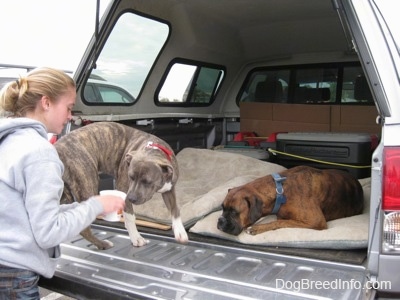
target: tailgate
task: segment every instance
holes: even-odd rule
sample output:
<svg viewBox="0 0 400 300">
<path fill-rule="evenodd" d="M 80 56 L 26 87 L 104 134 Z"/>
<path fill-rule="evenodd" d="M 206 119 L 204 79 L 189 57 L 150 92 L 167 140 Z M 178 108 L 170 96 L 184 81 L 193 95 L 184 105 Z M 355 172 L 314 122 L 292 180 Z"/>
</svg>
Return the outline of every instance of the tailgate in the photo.
<svg viewBox="0 0 400 300">
<path fill-rule="evenodd" d="M 363 289 L 367 281 L 365 267 L 262 252 L 190 241 L 186 246 L 176 243 L 173 238 L 149 234 L 141 234 L 151 242 L 144 247 L 133 248 L 126 230 L 93 225 L 92 230 L 98 237 L 112 241 L 115 245 L 111 249 L 99 251 L 80 236 L 68 243 L 62 244 L 62 254 L 54 279 L 41 281 L 41 285 L 77 298 L 94 299 L 276 299 L 338 299 L 363 299 L 371 297 L 371 292 Z"/>
</svg>

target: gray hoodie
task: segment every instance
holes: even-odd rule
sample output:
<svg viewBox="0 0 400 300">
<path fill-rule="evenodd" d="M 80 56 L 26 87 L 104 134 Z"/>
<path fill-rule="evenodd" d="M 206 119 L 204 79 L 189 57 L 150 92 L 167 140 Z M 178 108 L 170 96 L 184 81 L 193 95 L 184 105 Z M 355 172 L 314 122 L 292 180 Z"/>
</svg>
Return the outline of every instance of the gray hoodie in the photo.
<svg viewBox="0 0 400 300">
<path fill-rule="evenodd" d="M 90 225 L 98 215 L 102 213 L 102 204 L 93 197 L 84 202 L 65 205 L 59 205 L 64 185 L 62 179 L 64 167 L 53 145 L 48 142 L 45 126 L 40 122 L 26 118 L 0 118 L 0 265 L 31 270 L 47 278 L 52 277 L 55 271 L 57 258 L 60 254 L 59 244 L 76 236 L 86 227 Z"/>
</svg>

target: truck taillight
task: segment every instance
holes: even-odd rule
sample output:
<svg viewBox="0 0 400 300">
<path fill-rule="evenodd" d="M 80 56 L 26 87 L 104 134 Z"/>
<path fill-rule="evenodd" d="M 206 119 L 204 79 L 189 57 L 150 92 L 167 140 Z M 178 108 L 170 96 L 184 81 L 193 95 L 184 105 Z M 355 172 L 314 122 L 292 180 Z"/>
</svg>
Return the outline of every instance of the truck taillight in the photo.
<svg viewBox="0 0 400 300">
<path fill-rule="evenodd" d="M 396 212 L 392 212 L 392 213 L 385 214 L 384 219 L 383 245 L 383 250 L 386 252 L 396 250 L 400 250 L 400 213 Z"/>
<path fill-rule="evenodd" d="M 382 209 L 384 210 L 383 239 L 383 250 L 386 251 L 400 250 L 400 147 L 385 147 L 383 154 L 383 166 L 382 189 Z"/>
<path fill-rule="evenodd" d="M 383 198 L 382 205 L 383 210 L 388 211 L 400 210 L 400 147 L 385 147 L 383 154 L 383 175 L 382 182 L 383 180 L 382 195 Z"/>
</svg>

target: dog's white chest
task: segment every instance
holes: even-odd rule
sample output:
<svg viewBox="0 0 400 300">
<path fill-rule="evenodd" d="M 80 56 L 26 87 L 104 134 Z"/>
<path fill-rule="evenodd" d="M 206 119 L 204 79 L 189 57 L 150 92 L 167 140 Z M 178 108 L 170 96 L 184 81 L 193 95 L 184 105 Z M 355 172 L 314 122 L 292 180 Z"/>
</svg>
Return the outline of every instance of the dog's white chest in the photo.
<svg viewBox="0 0 400 300">
<path fill-rule="evenodd" d="M 170 191 L 172 188 L 172 183 L 170 182 L 166 182 L 163 187 L 162 187 L 156 192 L 163 193 L 167 191 Z"/>
</svg>

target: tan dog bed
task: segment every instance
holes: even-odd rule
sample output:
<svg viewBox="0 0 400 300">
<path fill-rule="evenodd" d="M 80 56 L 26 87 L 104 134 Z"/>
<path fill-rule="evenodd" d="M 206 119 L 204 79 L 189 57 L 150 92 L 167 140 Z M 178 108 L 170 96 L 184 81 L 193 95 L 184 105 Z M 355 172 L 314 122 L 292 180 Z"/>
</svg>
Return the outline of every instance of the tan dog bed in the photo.
<svg viewBox="0 0 400 300">
<path fill-rule="evenodd" d="M 220 209 L 223 200 L 229 188 L 241 185 L 251 181 L 259 177 L 284 170 L 283 166 L 263 161 L 240 154 L 230 153 L 205 149 L 186 148 L 179 152 L 176 157 L 178 162 L 180 174 L 176 187 L 177 201 L 180 207 L 182 221 L 185 226 L 191 225 L 200 219 L 212 212 Z M 137 219 L 164 224 L 171 225 L 171 217 L 169 211 L 167 210 L 160 194 L 156 193 L 153 198 L 141 205 L 134 205 L 134 211 Z"/>
<path fill-rule="evenodd" d="M 242 232 L 239 236 L 234 236 L 223 232 L 217 229 L 217 221 L 223 210 L 214 212 L 196 223 L 190 230 L 191 232 L 203 235 L 216 237 L 239 242 L 245 244 L 250 244 L 270 246 L 283 247 L 308 248 L 321 249 L 351 249 L 366 248 L 368 240 L 369 209 L 370 189 L 370 178 L 359 180 L 363 188 L 364 194 L 364 210 L 362 214 L 346 218 L 339 219 L 328 222 L 328 229 L 319 231 L 318 230 L 299 228 L 284 228 L 272 231 L 265 232 L 261 234 L 253 236 Z M 271 215 L 260 220 L 259 222 L 269 222 L 277 218 Z"/>
</svg>

